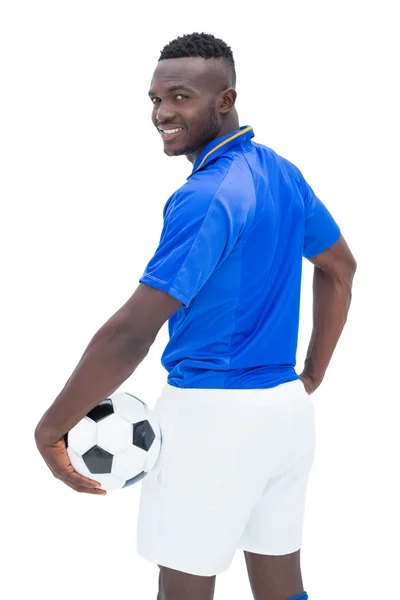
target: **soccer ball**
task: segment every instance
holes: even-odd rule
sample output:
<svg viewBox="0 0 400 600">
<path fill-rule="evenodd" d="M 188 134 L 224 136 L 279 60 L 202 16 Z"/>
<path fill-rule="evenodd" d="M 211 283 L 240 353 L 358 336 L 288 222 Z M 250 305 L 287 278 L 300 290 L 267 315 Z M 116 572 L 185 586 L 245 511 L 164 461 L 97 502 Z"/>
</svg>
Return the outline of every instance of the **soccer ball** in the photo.
<svg viewBox="0 0 400 600">
<path fill-rule="evenodd" d="M 156 463 L 161 447 L 161 433 L 158 423 L 149 406 L 131 394 L 124 392 L 116 392 L 94 408 L 64 436 L 71 464 L 79 474 L 99 481 L 105 490 L 117 490 L 131 485 L 143 479 Z"/>
</svg>

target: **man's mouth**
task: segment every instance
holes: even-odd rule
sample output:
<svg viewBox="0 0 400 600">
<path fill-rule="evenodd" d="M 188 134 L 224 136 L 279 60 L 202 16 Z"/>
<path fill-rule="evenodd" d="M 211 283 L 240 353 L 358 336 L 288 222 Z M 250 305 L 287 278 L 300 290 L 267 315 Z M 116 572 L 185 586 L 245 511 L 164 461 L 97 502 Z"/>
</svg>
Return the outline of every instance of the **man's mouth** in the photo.
<svg viewBox="0 0 400 600">
<path fill-rule="evenodd" d="M 180 133 L 184 129 L 182 128 L 170 128 L 164 127 L 166 128 L 157 128 L 160 133 L 161 137 L 165 140 L 175 139 Z"/>
</svg>

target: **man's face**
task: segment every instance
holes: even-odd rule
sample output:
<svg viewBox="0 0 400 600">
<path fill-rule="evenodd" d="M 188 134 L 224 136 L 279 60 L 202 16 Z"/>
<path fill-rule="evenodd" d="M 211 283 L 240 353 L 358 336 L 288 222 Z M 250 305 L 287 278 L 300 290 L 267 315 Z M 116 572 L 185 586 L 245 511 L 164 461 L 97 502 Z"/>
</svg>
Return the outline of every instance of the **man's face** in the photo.
<svg viewBox="0 0 400 600">
<path fill-rule="evenodd" d="M 164 152 L 170 156 L 199 154 L 206 144 L 217 137 L 222 125 L 222 120 L 215 109 L 218 95 L 223 89 L 221 76 L 206 64 L 205 60 L 200 57 L 189 58 L 169 59 L 160 61 L 153 75 L 149 95 L 153 104 L 152 121 L 159 131 L 164 143 Z"/>
</svg>

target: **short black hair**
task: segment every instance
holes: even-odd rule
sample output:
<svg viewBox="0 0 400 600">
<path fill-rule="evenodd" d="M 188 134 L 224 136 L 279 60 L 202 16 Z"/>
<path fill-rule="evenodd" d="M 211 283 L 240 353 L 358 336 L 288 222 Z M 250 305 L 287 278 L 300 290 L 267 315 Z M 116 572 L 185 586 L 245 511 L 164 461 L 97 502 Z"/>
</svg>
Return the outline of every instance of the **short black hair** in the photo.
<svg viewBox="0 0 400 600">
<path fill-rule="evenodd" d="M 196 32 L 178 37 L 169 43 L 162 49 L 159 61 L 166 59 L 190 57 L 202 57 L 205 59 L 219 59 L 224 63 L 230 82 L 230 86 L 236 88 L 236 79 L 235 64 L 231 48 L 222 40 L 217 38 L 210 34 Z"/>
</svg>

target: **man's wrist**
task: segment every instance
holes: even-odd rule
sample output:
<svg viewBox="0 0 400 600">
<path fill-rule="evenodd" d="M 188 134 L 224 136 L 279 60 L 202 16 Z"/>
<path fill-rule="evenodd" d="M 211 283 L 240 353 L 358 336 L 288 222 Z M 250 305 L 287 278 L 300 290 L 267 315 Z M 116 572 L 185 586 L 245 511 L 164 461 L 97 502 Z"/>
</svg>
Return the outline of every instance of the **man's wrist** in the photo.
<svg viewBox="0 0 400 600">
<path fill-rule="evenodd" d="M 315 379 L 317 378 L 313 377 L 305 368 L 299 376 L 304 385 L 306 389 L 307 393 L 311 394 L 312 393 L 318 388 L 321 383 L 323 378 Z"/>
<path fill-rule="evenodd" d="M 326 364 L 317 364 L 314 360 L 306 359 L 304 364 L 303 373 L 313 381 L 315 387 L 318 387 L 321 383 L 324 377 L 326 369 Z"/>
</svg>

